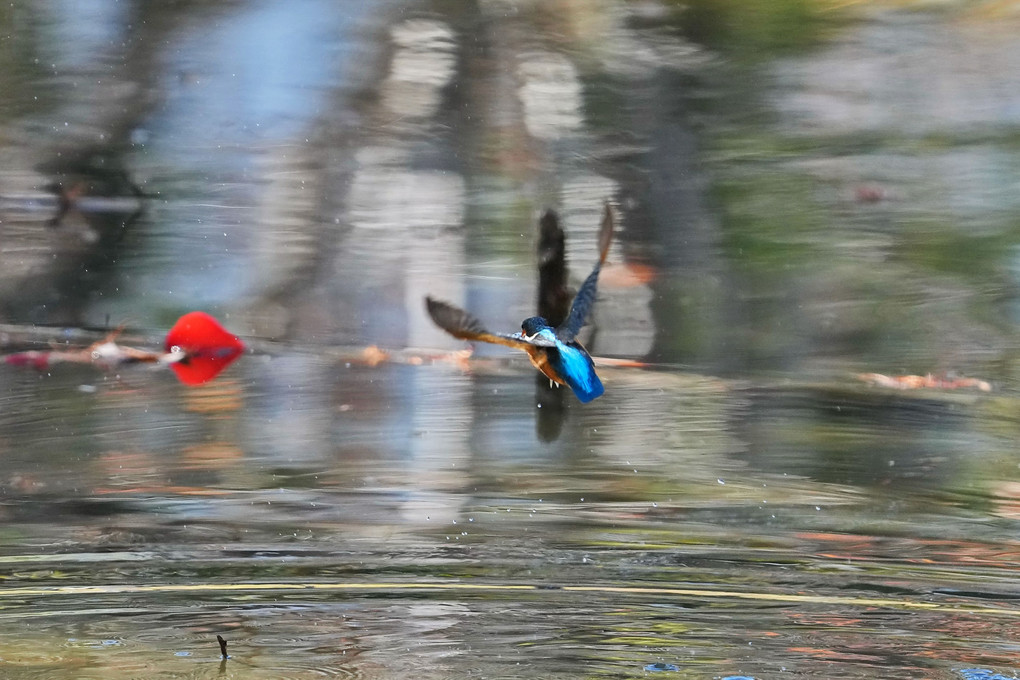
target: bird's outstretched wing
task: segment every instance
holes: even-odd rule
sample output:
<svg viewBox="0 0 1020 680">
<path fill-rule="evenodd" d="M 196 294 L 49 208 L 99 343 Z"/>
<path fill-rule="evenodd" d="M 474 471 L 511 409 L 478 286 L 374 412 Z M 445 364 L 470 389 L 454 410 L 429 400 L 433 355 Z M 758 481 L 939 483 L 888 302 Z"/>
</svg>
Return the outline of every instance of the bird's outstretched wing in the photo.
<svg viewBox="0 0 1020 680">
<path fill-rule="evenodd" d="M 563 343 L 568 343 L 574 340 L 584 325 L 595 301 L 597 293 L 597 282 L 601 267 L 606 258 L 612 238 L 614 229 L 614 218 L 612 209 L 607 201 L 604 210 L 603 217 L 599 233 L 599 259 L 575 296 L 568 317 L 556 330 L 556 335 Z"/>
<path fill-rule="evenodd" d="M 479 341 L 503 345 L 517 349 L 526 350 L 528 346 L 536 344 L 511 335 L 496 334 L 485 329 L 481 321 L 466 311 L 450 304 L 427 296 L 425 299 L 427 311 L 434 322 L 445 331 L 456 338 L 472 341 Z"/>
</svg>

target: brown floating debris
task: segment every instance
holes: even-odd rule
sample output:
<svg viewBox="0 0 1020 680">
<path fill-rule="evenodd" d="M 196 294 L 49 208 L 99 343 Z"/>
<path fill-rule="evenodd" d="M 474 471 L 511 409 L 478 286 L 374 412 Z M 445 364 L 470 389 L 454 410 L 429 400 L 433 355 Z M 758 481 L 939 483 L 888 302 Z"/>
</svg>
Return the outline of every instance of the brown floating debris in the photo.
<svg viewBox="0 0 1020 680">
<path fill-rule="evenodd" d="M 877 373 L 864 373 L 856 375 L 858 379 L 873 385 L 896 389 L 942 389 L 946 390 L 959 389 L 977 389 L 984 392 L 991 392 L 991 384 L 986 381 L 974 378 L 939 376 L 933 374 L 921 375 L 909 375 L 889 376 Z"/>
<path fill-rule="evenodd" d="M 390 360 L 390 353 L 374 345 L 371 346 L 367 347 L 362 351 L 361 360 L 370 367 L 374 367 Z"/>
</svg>

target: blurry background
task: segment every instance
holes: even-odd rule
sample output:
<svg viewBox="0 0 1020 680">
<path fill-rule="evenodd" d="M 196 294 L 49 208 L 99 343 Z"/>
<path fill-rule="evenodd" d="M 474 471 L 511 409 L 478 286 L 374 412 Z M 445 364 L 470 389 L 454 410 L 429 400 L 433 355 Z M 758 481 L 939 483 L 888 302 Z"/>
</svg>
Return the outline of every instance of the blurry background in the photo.
<svg viewBox="0 0 1020 680">
<path fill-rule="evenodd" d="M 35 0 L 0 8 L 0 338 L 27 328 L 58 343 L 74 329 L 126 324 L 153 344 L 183 311 L 206 309 L 256 348 L 214 383 L 188 390 L 166 373 L 59 366 L 47 374 L 0 367 L 0 579 L 0 676 L 15 678 L 211 677 L 220 673 L 215 634 L 229 638 L 235 656 L 221 672 L 234 677 L 578 677 L 686 673 L 685 677 L 990 677 L 1015 665 L 1014 589 L 1020 492 L 1017 385 L 1020 278 L 1020 6 L 1013 2 L 830 2 L 823 0 L 575 0 L 179 2 Z M 524 357 L 480 346 L 472 370 L 448 362 L 370 364 L 361 348 L 458 350 L 466 346 L 434 328 L 421 303 L 426 292 L 468 308 L 494 330 L 510 332 L 535 311 L 536 219 L 544 207 L 561 214 L 574 285 L 591 270 L 602 201 L 617 204 L 620 229 L 602 276 L 589 347 L 595 355 L 652 362 L 654 369 L 601 368 L 607 396 L 583 408 L 569 394 L 548 400 Z M 398 586 L 423 582 L 683 587 L 733 596 L 514 594 L 449 590 L 407 596 Z M 859 383 L 859 372 L 969 374 L 992 382 L 996 392 L 892 392 Z M 381 583 L 377 592 L 285 595 L 224 588 L 246 583 Z M 204 584 L 201 593 L 23 591 L 24 586 Z"/>
</svg>

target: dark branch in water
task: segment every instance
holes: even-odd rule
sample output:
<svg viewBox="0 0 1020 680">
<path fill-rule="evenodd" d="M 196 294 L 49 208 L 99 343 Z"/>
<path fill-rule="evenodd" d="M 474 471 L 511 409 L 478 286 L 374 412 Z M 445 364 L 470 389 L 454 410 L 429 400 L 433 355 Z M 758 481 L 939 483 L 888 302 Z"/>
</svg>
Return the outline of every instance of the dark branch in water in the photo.
<svg viewBox="0 0 1020 680">
<path fill-rule="evenodd" d="M 216 638 L 219 644 L 221 653 L 221 659 L 228 659 L 227 647 L 227 643 L 225 639 L 221 635 L 217 635 Z"/>
</svg>

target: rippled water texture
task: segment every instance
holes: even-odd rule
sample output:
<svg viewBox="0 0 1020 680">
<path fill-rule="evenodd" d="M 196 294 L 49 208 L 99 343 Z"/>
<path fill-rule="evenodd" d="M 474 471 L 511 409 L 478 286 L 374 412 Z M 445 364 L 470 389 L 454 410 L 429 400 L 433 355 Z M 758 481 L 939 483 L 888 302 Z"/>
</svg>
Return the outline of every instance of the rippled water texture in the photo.
<svg viewBox="0 0 1020 680">
<path fill-rule="evenodd" d="M 812 0 L 533 2 L 75 2 L 41 0 L 0 10 L 0 341 L 4 352 L 87 346 L 121 323 L 123 344 L 159 350 L 175 318 L 196 308 L 213 314 L 250 349 L 213 382 L 189 388 L 164 369 L 57 364 L 44 371 L 0 364 L 0 677 L 14 680 L 152 678 L 876 678 L 990 680 L 1013 677 L 1019 668 L 1020 456 L 1017 229 L 1020 26 L 1016 3 L 830 3 Z M 541 378 L 519 352 L 454 340 L 431 323 L 422 300 L 427 293 L 468 309 L 494 331 L 513 333 L 536 306 L 536 220 L 545 207 L 558 211 L 575 288 L 597 260 L 596 235 L 605 199 L 615 204 L 619 228 L 603 272 L 591 327 L 583 333 L 607 392 L 586 406 Z M 922 390 L 890 387 L 902 375 L 934 376 Z"/>
</svg>

